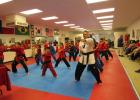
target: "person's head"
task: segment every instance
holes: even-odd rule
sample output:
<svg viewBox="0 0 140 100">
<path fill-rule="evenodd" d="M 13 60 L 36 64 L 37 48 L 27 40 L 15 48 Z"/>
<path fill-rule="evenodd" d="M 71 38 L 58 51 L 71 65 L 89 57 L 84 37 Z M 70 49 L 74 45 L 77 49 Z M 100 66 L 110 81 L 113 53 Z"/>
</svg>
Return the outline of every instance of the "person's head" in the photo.
<svg viewBox="0 0 140 100">
<path fill-rule="evenodd" d="M 52 46 L 52 42 L 49 42 L 49 45 Z"/>
<path fill-rule="evenodd" d="M 0 46 L 3 46 L 5 44 L 1 43 L 0 42 Z"/>
<path fill-rule="evenodd" d="M 139 40 L 136 40 L 136 43 L 139 43 Z"/>
<path fill-rule="evenodd" d="M 16 44 L 16 47 L 20 47 L 21 45 L 20 41 L 19 43 L 18 41 Z"/>
<path fill-rule="evenodd" d="M 50 47 L 48 47 L 44 48 L 45 53 L 46 52 L 49 52 L 50 51 Z"/>
<path fill-rule="evenodd" d="M 104 40 L 104 38 L 100 38 L 100 42 L 103 42 Z"/>
<path fill-rule="evenodd" d="M 120 35 L 120 38 L 123 38 L 123 35 Z"/>
<path fill-rule="evenodd" d="M 37 48 L 40 49 L 41 49 L 41 45 L 37 45 Z"/>
<path fill-rule="evenodd" d="M 60 47 L 63 46 L 63 43 L 60 43 Z"/>
<path fill-rule="evenodd" d="M 89 37 L 89 32 L 88 31 L 84 31 L 83 34 L 83 38 L 85 39 Z"/>
</svg>

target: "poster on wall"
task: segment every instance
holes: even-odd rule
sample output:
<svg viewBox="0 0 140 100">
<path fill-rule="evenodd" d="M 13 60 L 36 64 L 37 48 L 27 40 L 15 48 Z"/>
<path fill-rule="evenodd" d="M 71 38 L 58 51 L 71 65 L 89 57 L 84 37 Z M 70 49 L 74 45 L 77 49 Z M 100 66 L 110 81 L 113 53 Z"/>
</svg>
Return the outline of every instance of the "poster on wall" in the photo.
<svg viewBox="0 0 140 100">
<path fill-rule="evenodd" d="M 32 37 L 36 36 L 34 34 L 34 25 L 31 25 L 29 26 L 30 30 L 30 36 Z"/>
<path fill-rule="evenodd" d="M 2 31 L 2 20 L 0 20 L 0 34 Z"/>
<path fill-rule="evenodd" d="M 137 40 L 140 40 L 140 29 L 138 29 L 136 30 L 137 34 Z"/>
<path fill-rule="evenodd" d="M 133 28 L 132 33 L 132 39 L 130 40 L 135 40 L 135 32 Z"/>
<path fill-rule="evenodd" d="M 43 32 L 41 31 L 43 31 L 42 27 L 36 26 L 34 26 L 34 32 L 36 36 L 42 36 Z"/>
<path fill-rule="evenodd" d="M 54 33 L 53 34 L 53 29 L 48 29 L 50 28 L 46 29 L 46 35 L 49 37 L 53 37 Z"/>
<path fill-rule="evenodd" d="M 29 27 L 27 26 L 15 26 L 15 34 L 18 35 L 29 35 Z"/>
<path fill-rule="evenodd" d="M 59 35 L 59 29 L 54 29 L 54 35 Z"/>
<path fill-rule="evenodd" d="M 15 38 L 10 38 L 9 43 L 15 43 Z"/>
<path fill-rule="evenodd" d="M 2 39 L 0 37 L 0 46 L 2 43 Z"/>
<path fill-rule="evenodd" d="M 125 42 L 128 42 L 130 39 L 130 35 L 129 34 L 125 34 L 124 38 Z"/>
</svg>

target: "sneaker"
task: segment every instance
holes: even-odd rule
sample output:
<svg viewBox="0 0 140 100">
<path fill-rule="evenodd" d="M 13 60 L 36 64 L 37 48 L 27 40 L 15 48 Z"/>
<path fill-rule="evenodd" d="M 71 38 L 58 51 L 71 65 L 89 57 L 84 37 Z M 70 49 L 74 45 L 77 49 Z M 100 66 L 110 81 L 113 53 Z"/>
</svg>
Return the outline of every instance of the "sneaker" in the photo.
<svg viewBox="0 0 140 100">
<path fill-rule="evenodd" d="M 100 69 L 100 72 L 103 72 L 103 69 Z"/>
<path fill-rule="evenodd" d="M 101 84 L 103 82 L 101 80 L 97 82 L 97 84 Z"/>
<path fill-rule="evenodd" d="M 68 67 L 68 69 L 71 69 L 71 67 Z"/>
<path fill-rule="evenodd" d="M 140 73 L 140 69 L 135 71 L 136 73 Z"/>
<path fill-rule="evenodd" d="M 58 76 L 54 76 L 54 78 L 58 78 Z"/>
<path fill-rule="evenodd" d="M 77 80 L 79 79 L 75 79 L 75 82 L 79 82 L 80 80 L 81 79 Z"/>
<path fill-rule="evenodd" d="M 58 66 L 55 66 L 56 69 Z"/>
<path fill-rule="evenodd" d="M 27 71 L 26 76 L 29 76 L 29 72 L 28 73 Z"/>
</svg>

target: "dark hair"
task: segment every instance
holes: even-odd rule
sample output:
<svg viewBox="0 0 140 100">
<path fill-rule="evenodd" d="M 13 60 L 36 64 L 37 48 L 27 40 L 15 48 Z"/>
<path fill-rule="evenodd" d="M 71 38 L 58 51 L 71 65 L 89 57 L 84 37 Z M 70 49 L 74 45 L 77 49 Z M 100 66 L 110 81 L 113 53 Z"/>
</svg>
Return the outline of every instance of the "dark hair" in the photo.
<svg viewBox="0 0 140 100">
<path fill-rule="evenodd" d="M 63 45 L 62 41 L 60 44 L 61 45 Z"/>
<path fill-rule="evenodd" d="M 41 48 L 41 45 L 38 45 L 39 48 Z"/>
<path fill-rule="evenodd" d="M 85 31 L 82 31 L 88 33 L 89 33 L 86 29 Z"/>
<path fill-rule="evenodd" d="M 104 40 L 104 38 L 100 38 L 100 40 Z"/>
<path fill-rule="evenodd" d="M 44 50 L 50 49 L 50 47 L 45 47 Z"/>
<path fill-rule="evenodd" d="M 20 44 L 22 43 L 18 42 L 15 44 L 22 45 Z"/>
</svg>

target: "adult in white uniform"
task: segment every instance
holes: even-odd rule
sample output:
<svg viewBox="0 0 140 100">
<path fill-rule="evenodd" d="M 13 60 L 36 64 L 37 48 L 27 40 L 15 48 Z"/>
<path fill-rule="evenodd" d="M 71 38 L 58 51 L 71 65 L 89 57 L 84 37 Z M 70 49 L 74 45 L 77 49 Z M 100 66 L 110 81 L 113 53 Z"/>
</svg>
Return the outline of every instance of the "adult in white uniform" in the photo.
<svg viewBox="0 0 140 100">
<path fill-rule="evenodd" d="M 87 65 L 88 65 L 88 68 L 89 66 L 91 72 L 95 78 L 98 84 L 102 82 L 100 79 L 99 71 L 98 70 L 95 65 L 95 60 L 93 48 L 95 47 L 94 42 L 92 38 L 89 38 L 89 34 L 88 31 L 84 31 L 83 34 L 84 39 L 81 39 L 79 46 L 80 54 L 79 63 L 78 61 L 77 67 L 75 73 L 75 80 L 80 81 L 80 78 L 83 72 Z"/>
</svg>

